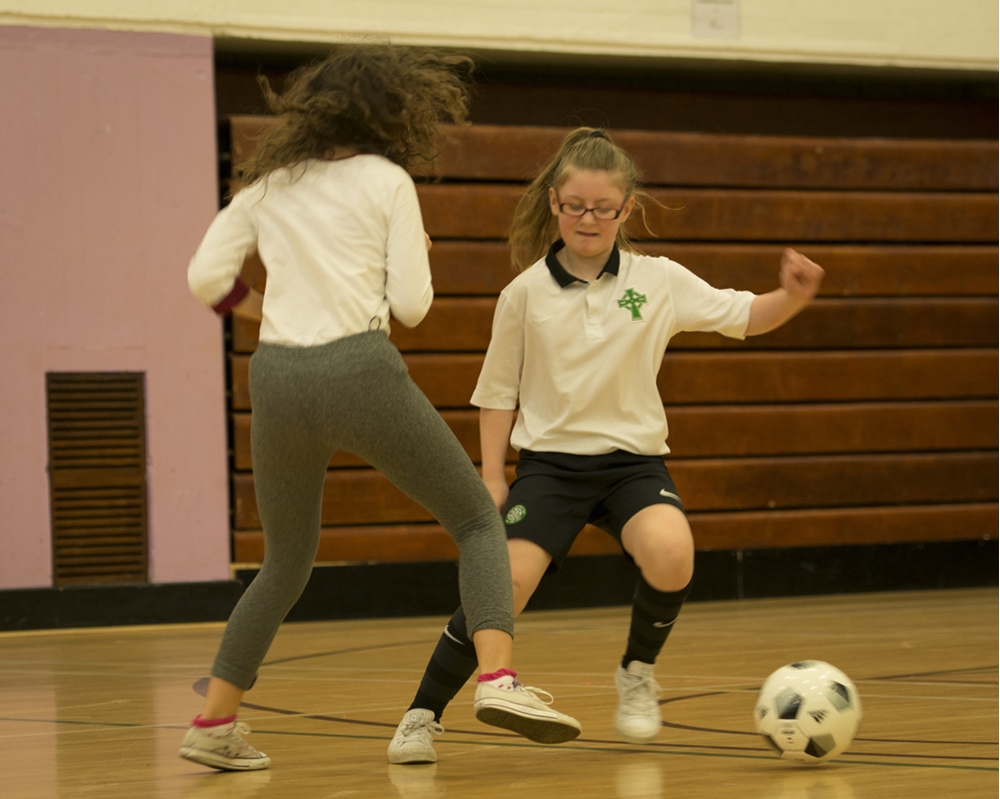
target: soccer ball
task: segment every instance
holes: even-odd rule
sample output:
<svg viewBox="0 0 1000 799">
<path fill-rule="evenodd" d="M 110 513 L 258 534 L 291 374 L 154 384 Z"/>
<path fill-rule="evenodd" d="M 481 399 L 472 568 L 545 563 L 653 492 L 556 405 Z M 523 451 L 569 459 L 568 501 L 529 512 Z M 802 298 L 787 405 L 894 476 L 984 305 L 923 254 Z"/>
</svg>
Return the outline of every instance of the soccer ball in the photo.
<svg viewBox="0 0 1000 799">
<path fill-rule="evenodd" d="M 840 670 L 822 661 L 799 661 L 782 667 L 769 676 L 758 693 L 754 714 L 756 728 L 770 747 L 783 759 L 814 764 L 828 760 L 843 752 L 853 740 L 862 718 L 861 702 L 853 682 Z"/>
</svg>

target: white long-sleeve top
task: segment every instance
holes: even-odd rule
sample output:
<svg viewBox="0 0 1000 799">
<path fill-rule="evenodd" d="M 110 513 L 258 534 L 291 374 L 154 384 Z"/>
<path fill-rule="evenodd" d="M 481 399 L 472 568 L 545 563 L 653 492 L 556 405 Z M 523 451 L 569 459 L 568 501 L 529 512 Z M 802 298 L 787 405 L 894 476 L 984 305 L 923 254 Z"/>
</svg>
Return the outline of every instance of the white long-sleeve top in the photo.
<svg viewBox="0 0 1000 799">
<path fill-rule="evenodd" d="M 422 321 L 434 296 L 420 210 L 414 183 L 404 170 L 381 156 L 364 154 L 333 161 L 311 160 L 297 166 L 279 169 L 237 193 L 213 221 L 188 268 L 189 286 L 196 297 L 209 306 L 216 306 L 234 291 L 245 257 L 257 250 L 268 272 L 259 340 L 289 346 L 313 346 L 372 329 L 388 330 L 390 313 L 406 327 Z"/>
</svg>

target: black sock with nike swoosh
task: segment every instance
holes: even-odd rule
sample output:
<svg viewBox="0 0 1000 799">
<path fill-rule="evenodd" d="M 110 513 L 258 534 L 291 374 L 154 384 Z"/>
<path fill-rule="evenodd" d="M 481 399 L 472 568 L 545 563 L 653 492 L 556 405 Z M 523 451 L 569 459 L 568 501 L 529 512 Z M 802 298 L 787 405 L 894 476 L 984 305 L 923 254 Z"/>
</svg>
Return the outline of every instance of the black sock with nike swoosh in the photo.
<svg viewBox="0 0 1000 799">
<path fill-rule="evenodd" d="M 446 707 L 475 672 L 478 666 L 478 662 L 475 647 L 468 635 L 465 614 L 460 606 L 446 626 L 427 665 L 416 695 L 409 709 L 426 709 L 432 711 L 438 723 Z"/>
<path fill-rule="evenodd" d="M 651 586 L 640 576 L 635 590 L 627 648 L 621 664 L 624 669 L 634 660 L 650 664 L 654 663 L 673 627 L 691 587 L 690 581 L 682 590 L 674 592 L 659 592 Z"/>
</svg>

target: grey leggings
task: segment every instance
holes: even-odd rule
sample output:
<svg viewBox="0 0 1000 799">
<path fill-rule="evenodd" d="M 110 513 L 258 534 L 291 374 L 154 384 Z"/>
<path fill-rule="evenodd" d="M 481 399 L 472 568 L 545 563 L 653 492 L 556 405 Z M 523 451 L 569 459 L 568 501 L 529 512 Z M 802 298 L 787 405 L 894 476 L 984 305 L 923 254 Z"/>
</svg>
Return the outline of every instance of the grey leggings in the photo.
<svg viewBox="0 0 1000 799">
<path fill-rule="evenodd" d="M 479 476 L 459 442 L 426 397 L 411 380 L 401 356 L 384 333 L 375 330 L 314 347 L 290 347 L 261 343 L 250 361 L 250 389 L 253 411 L 251 437 L 256 495 L 264 532 L 265 554 L 261 570 L 237 604 L 227 625 L 211 674 L 242 688 L 249 688 L 283 619 L 302 593 L 311 572 L 319 541 L 323 487 L 328 463 L 335 451 L 342 448 L 364 459 L 439 520 L 460 548 L 459 587 L 470 635 L 481 628 L 513 632 L 511 577 L 503 522 Z"/>
</svg>

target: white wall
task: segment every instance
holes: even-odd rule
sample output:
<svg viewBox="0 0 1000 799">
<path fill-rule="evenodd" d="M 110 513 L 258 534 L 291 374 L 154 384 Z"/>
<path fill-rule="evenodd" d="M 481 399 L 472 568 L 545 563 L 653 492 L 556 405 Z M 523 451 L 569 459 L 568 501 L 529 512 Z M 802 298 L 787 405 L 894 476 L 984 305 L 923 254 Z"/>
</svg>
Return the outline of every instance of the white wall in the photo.
<svg viewBox="0 0 1000 799">
<path fill-rule="evenodd" d="M 0 0 L 0 23 L 173 32 L 307 42 L 328 42 L 360 34 L 388 36 L 395 42 L 503 50 L 666 57 L 739 59 L 982 70 L 998 69 L 998 6 L 996 0 L 637 0 L 617 3 L 606 0 L 303 0 L 45 0 Z M 692 34 L 692 3 L 739 6 L 739 38 L 701 38 Z"/>
</svg>

